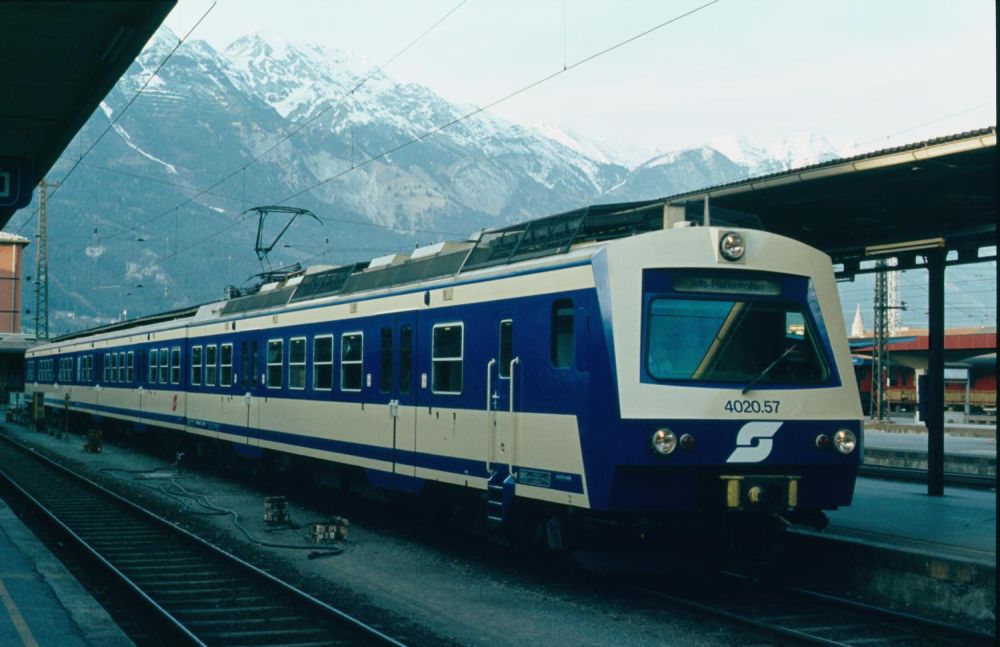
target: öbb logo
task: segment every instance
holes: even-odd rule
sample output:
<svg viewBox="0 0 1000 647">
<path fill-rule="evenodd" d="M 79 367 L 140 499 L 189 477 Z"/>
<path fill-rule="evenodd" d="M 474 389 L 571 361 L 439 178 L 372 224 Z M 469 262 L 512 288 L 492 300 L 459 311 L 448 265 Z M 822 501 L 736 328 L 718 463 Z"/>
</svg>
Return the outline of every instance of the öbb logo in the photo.
<svg viewBox="0 0 1000 647">
<path fill-rule="evenodd" d="M 751 422 L 744 425 L 740 430 L 736 438 L 737 447 L 727 460 L 727 463 L 752 463 L 764 461 L 770 454 L 773 448 L 773 437 L 781 426 L 783 422 Z"/>
</svg>

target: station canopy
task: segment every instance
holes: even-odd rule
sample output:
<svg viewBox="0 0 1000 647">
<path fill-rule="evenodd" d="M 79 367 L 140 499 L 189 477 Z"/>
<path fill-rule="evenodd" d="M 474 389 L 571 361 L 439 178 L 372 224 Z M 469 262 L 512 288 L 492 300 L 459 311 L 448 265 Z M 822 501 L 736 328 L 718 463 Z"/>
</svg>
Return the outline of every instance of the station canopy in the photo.
<svg viewBox="0 0 1000 647">
<path fill-rule="evenodd" d="M 897 269 L 908 269 L 922 264 L 921 251 L 942 247 L 947 253 L 947 264 L 971 263 L 996 259 L 996 206 L 997 178 L 996 127 L 990 127 L 851 157 L 663 198 L 671 204 L 685 205 L 689 214 L 701 214 L 707 197 L 710 213 L 742 212 L 756 215 L 766 229 L 804 242 L 829 254 L 842 278 L 873 270 L 871 258 L 891 256 L 898 260 Z"/>
<path fill-rule="evenodd" d="M 16 210 L 29 204 L 34 190 L 72 139 L 132 62 L 175 4 L 175 0 L 143 1 L 81 1 L 58 2 L 18 1 L 0 3 L 0 97 L 4 98 L 0 111 L 0 227 L 5 225 Z"/>
</svg>

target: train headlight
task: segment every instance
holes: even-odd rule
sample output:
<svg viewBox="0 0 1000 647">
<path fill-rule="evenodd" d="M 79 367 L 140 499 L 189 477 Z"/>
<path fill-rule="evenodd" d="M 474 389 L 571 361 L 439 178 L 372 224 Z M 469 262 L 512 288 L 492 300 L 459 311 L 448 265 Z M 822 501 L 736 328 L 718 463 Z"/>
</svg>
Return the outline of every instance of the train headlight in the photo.
<svg viewBox="0 0 1000 647">
<path fill-rule="evenodd" d="M 651 439 L 651 445 L 653 450 L 657 453 L 663 455 L 669 455 L 675 450 L 678 444 L 677 436 L 669 429 L 663 428 L 655 431 Z"/>
<path fill-rule="evenodd" d="M 743 257 L 746 248 L 744 239 L 742 235 L 736 232 L 727 232 L 720 238 L 719 245 L 719 251 L 724 258 L 729 261 L 737 261 Z"/>
<path fill-rule="evenodd" d="M 815 440 L 815 446 L 820 450 L 826 450 L 830 445 L 831 441 L 829 436 L 825 434 L 819 434 Z"/>
<path fill-rule="evenodd" d="M 833 444 L 837 451 L 842 454 L 849 454 L 854 451 L 857 443 L 856 438 L 853 432 L 847 429 L 840 429 L 833 436 Z"/>
<path fill-rule="evenodd" d="M 690 434 L 683 434 L 680 438 L 680 446 L 682 450 L 689 451 L 693 450 L 695 446 L 695 438 Z"/>
</svg>

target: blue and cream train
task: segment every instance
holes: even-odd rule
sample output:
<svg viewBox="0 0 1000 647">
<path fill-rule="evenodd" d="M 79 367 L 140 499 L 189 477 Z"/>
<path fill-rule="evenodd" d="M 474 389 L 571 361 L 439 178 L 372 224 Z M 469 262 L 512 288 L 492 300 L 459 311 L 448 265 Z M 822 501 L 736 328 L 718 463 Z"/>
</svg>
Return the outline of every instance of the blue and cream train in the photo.
<svg viewBox="0 0 1000 647">
<path fill-rule="evenodd" d="M 694 226 L 662 202 L 593 207 L 476 235 L 468 241 L 448 242 L 348 266 L 315 266 L 262 286 L 253 294 L 67 336 L 27 351 L 26 391 L 44 393 L 45 405 L 230 443 L 242 454 L 273 452 L 310 457 L 363 475 L 374 486 L 419 492 L 431 483 L 482 493 L 488 517 L 501 521 L 521 503 L 603 517 L 665 519 L 682 513 L 713 514 L 756 509 L 794 515 L 850 504 L 860 453 L 862 416 L 831 264 L 827 255 L 793 240 L 752 228 Z"/>
</svg>

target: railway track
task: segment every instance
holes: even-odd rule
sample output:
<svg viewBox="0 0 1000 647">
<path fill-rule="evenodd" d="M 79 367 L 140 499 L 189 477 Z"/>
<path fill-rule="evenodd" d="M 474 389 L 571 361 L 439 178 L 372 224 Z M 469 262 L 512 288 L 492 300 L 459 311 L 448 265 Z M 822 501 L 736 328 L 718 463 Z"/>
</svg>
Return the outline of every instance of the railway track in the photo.
<svg viewBox="0 0 1000 647">
<path fill-rule="evenodd" d="M 995 645 L 994 635 L 836 597 L 770 583 L 733 573 L 721 573 L 713 577 L 701 578 L 695 582 L 686 582 L 681 592 L 640 584 L 632 588 L 645 595 L 753 627 L 764 632 L 803 643 L 842 647 L 876 646 L 881 647 L 918 647 Z"/>
<path fill-rule="evenodd" d="M 118 595 L 113 605 L 137 610 L 145 619 L 141 628 L 122 626 L 138 644 L 259 645 L 402 645 L 377 629 L 281 581 L 108 490 L 0 434 L 0 481 L 35 510 L 67 541 L 73 542 L 103 571 Z"/>
</svg>

